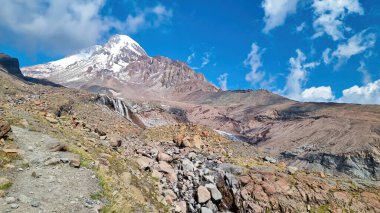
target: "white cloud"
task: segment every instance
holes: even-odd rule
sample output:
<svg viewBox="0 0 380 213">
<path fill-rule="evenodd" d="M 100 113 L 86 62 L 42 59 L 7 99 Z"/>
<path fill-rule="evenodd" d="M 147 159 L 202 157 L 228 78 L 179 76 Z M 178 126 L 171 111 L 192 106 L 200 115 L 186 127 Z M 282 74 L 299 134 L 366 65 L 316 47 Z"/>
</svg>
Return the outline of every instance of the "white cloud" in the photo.
<svg viewBox="0 0 380 213">
<path fill-rule="evenodd" d="M 171 17 L 171 11 L 160 5 L 147 9 L 135 16 L 128 16 L 127 21 L 120 21 L 111 16 L 105 16 L 100 13 L 107 0 L 56 0 L 52 1 L 48 0 L 2 0 L 0 8 L 0 38 L 2 43 L 10 43 L 32 53 L 40 51 L 48 51 L 49 53 L 64 54 L 96 44 L 102 38 L 108 34 L 113 28 L 120 33 L 132 33 L 144 28 L 158 26 L 167 19 Z M 148 13 L 152 16 L 149 20 L 142 14 Z"/>
<path fill-rule="evenodd" d="M 347 15 L 352 14 L 356 14 L 363 15 L 364 11 L 359 2 L 359 0 L 314 0 L 313 4 L 314 12 L 316 17 L 313 23 L 314 29 L 315 27 L 316 32 L 312 38 L 316 38 L 326 34 L 332 37 L 333 41 L 334 40 L 344 39 L 344 31 L 351 29 L 346 27 L 345 28 L 343 21 Z"/>
<path fill-rule="evenodd" d="M 371 104 L 380 104 L 380 80 L 379 80 L 372 82 L 360 87 L 356 85 L 347 89 L 343 90 L 343 96 L 337 100 L 338 102 L 349 103 Z"/>
<path fill-rule="evenodd" d="M 332 52 L 330 48 L 328 48 L 323 52 L 322 57 L 325 64 L 330 64 L 333 60 L 337 60 L 338 62 L 335 68 L 339 68 L 339 67 L 353 56 L 356 55 L 366 52 L 370 48 L 374 47 L 377 38 L 375 33 L 372 33 L 367 30 L 364 30 L 354 35 L 350 38 L 349 38 L 347 42 L 338 45 L 338 46 L 336 50 Z"/>
<path fill-rule="evenodd" d="M 316 62 L 305 63 L 306 59 L 307 59 L 303 52 L 297 48 L 296 53 L 297 53 L 297 57 L 295 58 L 293 57 L 289 59 L 290 67 L 290 72 L 287 78 L 286 84 L 282 92 L 282 94 L 291 99 L 296 100 L 302 101 L 303 100 L 302 95 L 303 91 L 303 87 L 307 80 L 308 70 L 312 69 L 319 65 L 319 64 L 320 63 Z"/>
<path fill-rule="evenodd" d="M 296 27 L 296 31 L 299 32 L 303 31 L 305 29 L 306 25 L 306 23 L 304 22 L 302 23 L 298 26 Z"/>
<path fill-rule="evenodd" d="M 200 66 L 196 66 L 192 67 L 191 68 L 195 70 L 202 69 L 207 65 L 210 63 L 210 58 L 212 54 L 211 49 L 210 51 L 204 52 L 201 60 L 203 61 L 201 62 Z M 187 61 L 188 64 L 192 63 L 192 62 L 195 58 L 195 52 L 192 53 L 192 54 L 188 56 Z"/>
<path fill-rule="evenodd" d="M 334 96 L 332 90 L 330 86 L 322 86 L 318 87 L 312 87 L 304 90 L 301 95 L 301 101 L 308 102 L 328 102 L 333 101 L 335 97 Z"/>
<path fill-rule="evenodd" d="M 338 47 L 332 54 L 332 56 L 337 58 L 340 60 L 348 60 L 351 56 L 356 55 L 362 53 L 369 48 L 373 47 L 375 45 L 376 39 L 376 34 L 374 33 L 370 33 L 366 30 L 363 31 L 351 37 L 347 42 L 348 43 L 338 45 Z"/>
<path fill-rule="evenodd" d="M 225 91 L 226 90 L 228 90 L 227 83 L 228 78 L 228 74 L 227 73 L 223 73 L 225 74 L 221 74 L 218 78 L 217 77 L 218 83 L 221 89 Z"/>
<path fill-rule="evenodd" d="M 208 63 L 209 65 L 211 53 L 210 52 L 206 52 L 202 58 L 202 61 L 201 68 L 205 67 Z"/>
<path fill-rule="evenodd" d="M 371 76 L 366 67 L 365 63 L 362 61 L 360 61 L 360 65 L 358 69 L 356 70 L 363 74 L 362 80 L 363 84 L 367 84 L 371 82 L 372 81 Z"/>
<path fill-rule="evenodd" d="M 251 46 L 251 51 L 248 55 L 244 62 L 244 63 L 246 66 L 250 66 L 251 70 L 245 77 L 245 80 L 251 83 L 251 84 L 255 84 L 259 82 L 264 78 L 265 74 L 263 71 L 259 71 L 259 69 L 262 65 L 261 58 L 262 51 L 260 51 L 260 50 L 256 43 L 253 43 Z"/>
<path fill-rule="evenodd" d="M 263 30 L 264 33 L 267 33 L 273 29 L 284 24 L 286 19 L 289 14 L 292 14 L 296 12 L 298 0 L 265 0 L 262 2 L 262 6 L 264 10 L 265 14 L 264 20 L 265 24 L 265 26 Z"/>
<path fill-rule="evenodd" d="M 323 61 L 325 64 L 329 64 L 331 61 L 331 55 L 330 57 L 331 50 L 332 49 L 328 48 L 323 51 L 322 56 Z"/>
<path fill-rule="evenodd" d="M 135 33 L 140 30 L 142 29 L 151 28 L 156 28 L 160 26 L 161 24 L 166 22 L 170 20 L 172 16 L 172 10 L 168 9 L 162 5 L 158 5 L 156 6 L 151 8 L 147 8 L 144 10 L 139 12 L 134 16 L 129 14 L 126 20 L 125 31 L 128 33 Z"/>
<path fill-rule="evenodd" d="M 186 64 L 191 64 L 196 55 L 195 56 L 195 52 L 192 52 L 187 58 L 186 62 L 188 63 Z"/>
</svg>

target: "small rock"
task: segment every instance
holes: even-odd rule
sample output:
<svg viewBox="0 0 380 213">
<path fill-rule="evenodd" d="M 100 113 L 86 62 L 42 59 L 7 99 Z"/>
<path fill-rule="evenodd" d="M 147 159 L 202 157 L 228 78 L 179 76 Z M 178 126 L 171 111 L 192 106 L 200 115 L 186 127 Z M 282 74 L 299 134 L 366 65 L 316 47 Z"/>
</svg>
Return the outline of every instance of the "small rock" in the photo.
<svg viewBox="0 0 380 213">
<path fill-rule="evenodd" d="M 141 170 L 145 170 L 151 167 L 154 161 L 151 159 L 147 157 L 141 156 L 143 157 L 139 157 L 136 161 L 139 166 L 139 167 Z"/>
<path fill-rule="evenodd" d="M 187 205 L 185 201 L 179 201 L 181 202 L 177 202 L 175 209 L 175 212 L 178 213 L 185 213 L 189 212 L 187 210 Z"/>
<path fill-rule="evenodd" d="M 289 166 L 287 168 L 288 173 L 291 174 L 295 174 L 298 170 L 298 168 L 297 167 Z"/>
<path fill-rule="evenodd" d="M 38 201 L 32 201 L 31 204 L 31 206 L 36 208 L 40 206 L 42 204 Z"/>
<path fill-rule="evenodd" d="M 80 159 L 78 159 L 74 158 L 76 159 L 71 159 L 69 164 L 71 167 L 78 168 L 80 167 Z"/>
<path fill-rule="evenodd" d="M 0 198 L 1 198 L 5 197 L 6 193 L 4 192 L 6 191 L 0 190 Z"/>
<path fill-rule="evenodd" d="M 57 158 L 53 157 L 54 158 L 51 158 L 46 161 L 45 161 L 44 165 L 47 166 L 52 165 L 56 165 L 62 162 L 61 161 L 61 160 Z"/>
<path fill-rule="evenodd" d="M 32 152 L 34 148 L 32 146 L 28 146 L 27 150 L 28 148 L 28 151 Z"/>
<path fill-rule="evenodd" d="M 207 201 L 211 199 L 211 195 L 208 189 L 204 186 L 199 186 L 197 190 L 197 194 L 198 202 L 201 203 L 206 203 Z"/>
<path fill-rule="evenodd" d="M 169 162 L 173 160 L 173 158 L 169 155 L 165 153 L 161 152 L 159 152 L 157 156 L 157 160 L 160 161 L 164 161 Z"/>
<path fill-rule="evenodd" d="M 10 205 L 12 209 L 17 209 L 19 206 L 19 204 L 13 203 Z"/>
<path fill-rule="evenodd" d="M 12 197 L 7 197 L 5 200 L 7 204 L 10 204 L 16 202 L 16 198 Z"/>
<path fill-rule="evenodd" d="M 40 178 L 41 176 L 42 175 L 36 172 L 34 170 L 31 175 L 32 177 L 36 178 Z"/>
<path fill-rule="evenodd" d="M 31 200 L 29 197 L 28 197 L 24 195 L 20 195 L 19 197 L 19 201 L 22 203 L 26 204 L 32 201 Z"/>
<path fill-rule="evenodd" d="M 214 212 L 210 209 L 206 207 L 202 207 L 201 209 L 201 213 L 212 213 Z"/>
<path fill-rule="evenodd" d="M 53 124 L 57 124 L 58 122 L 58 120 L 54 118 L 50 117 L 46 117 L 46 120 Z"/>
<path fill-rule="evenodd" d="M 277 160 L 271 157 L 267 156 L 263 158 L 265 159 L 264 160 L 268 162 L 273 164 L 277 163 Z"/>
</svg>

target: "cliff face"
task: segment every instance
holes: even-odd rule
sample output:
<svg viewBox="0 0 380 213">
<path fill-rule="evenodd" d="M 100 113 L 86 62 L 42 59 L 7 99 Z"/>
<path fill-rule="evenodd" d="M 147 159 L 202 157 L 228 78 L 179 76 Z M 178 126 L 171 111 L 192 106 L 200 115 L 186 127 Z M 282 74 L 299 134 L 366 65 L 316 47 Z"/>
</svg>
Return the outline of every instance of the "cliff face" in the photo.
<svg viewBox="0 0 380 213">
<path fill-rule="evenodd" d="M 1 67 L 3 71 L 7 72 L 12 75 L 23 78 L 23 74 L 22 74 L 19 66 L 19 62 L 17 58 L 13 58 L 8 55 L 1 53 L 0 54 L 0 69 Z"/>
</svg>

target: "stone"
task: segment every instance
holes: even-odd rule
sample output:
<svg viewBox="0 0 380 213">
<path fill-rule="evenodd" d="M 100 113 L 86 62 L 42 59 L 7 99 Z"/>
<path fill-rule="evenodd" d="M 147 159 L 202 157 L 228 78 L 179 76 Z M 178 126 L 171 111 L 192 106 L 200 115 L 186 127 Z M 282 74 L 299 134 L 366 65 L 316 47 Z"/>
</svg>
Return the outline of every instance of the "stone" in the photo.
<svg viewBox="0 0 380 213">
<path fill-rule="evenodd" d="M 199 135 L 195 135 L 194 137 L 193 135 L 192 143 L 192 147 L 196 147 L 196 148 L 200 149 L 202 148 L 204 144 L 203 141 Z"/>
<path fill-rule="evenodd" d="M 52 157 L 54 158 L 51 158 L 45 161 L 44 164 L 46 166 L 52 165 L 56 165 L 62 162 L 61 161 L 59 158 Z"/>
<path fill-rule="evenodd" d="M 19 206 L 19 204 L 13 203 L 10 205 L 12 209 L 17 209 Z"/>
<path fill-rule="evenodd" d="M 3 119 L 0 119 L 0 138 L 3 138 L 11 129 L 11 127 L 9 123 Z"/>
<path fill-rule="evenodd" d="M 297 167 L 289 166 L 287 168 L 287 172 L 290 174 L 295 174 L 298 170 L 298 168 Z"/>
<path fill-rule="evenodd" d="M 268 162 L 273 164 L 277 163 L 277 160 L 271 157 L 267 156 L 263 158 L 265 159 L 264 160 Z"/>
<path fill-rule="evenodd" d="M 38 201 L 35 201 L 35 200 L 31 202 L 31 206 L 36 208 L 40 206 L 42 204 Z"/>
<path fill-rule="evenodd" d="M 116 136 L 112 136 L 114 137 L 111 137 L 110 141 L 110 145 L 115 148 L 120 147 L 122 144 L 122 139 Z"/>
<path fill-rule="evenodd" d="M 57 124 L 58 122 L 58 120 L 52 117 L 46 117 L 46 120 L 51 123 L 53 124 Z"/>
<path fill-rule="evenodd" d="M 6 194 L 4 190 L 0 190 L 0 198 L 6 197 L 5 196 Z"/>
<path fill-rule="evenodd" d="M 130 172 L 123 172 L 120 177 L 125 187 L 126 187 L 130 186 L 131 182 L 132 176 Z"/>
<path fill-rule="evenodd" d="M 217 189 L 216 185 L 212 184 L 206 184 L 205 187 L 210 191 L 212 199 L 215 201 L 218 201 L 222 199 L 222 195 L 220 191 Z"/>
<path fill-rule="evenodd" d="M 164 161 L 160 161 L 158 165 L 157 166 L 158 171 L 161 172 L 165 173 L 166 178 L 172 183 L 176 182 L 177 180 L 177 176 L 175 172 L 175 171 L 171 165 Z"/>
<path fill-rule="evenodd" d="M 182 164 L 182 167 L 183 171 L 193 172 L 194 170 L 194 166 L 193 164 L 189 159 L 185 158 L 181 160 Z"/>
<path fill-rule="evenodd" d="M 16 202 L 16 198 L 12 197 L 6 197 L 5 201 L 6 201 L 7 204 L 11 204 Z"/>
<path fill-rule="evenodd" d="M 199 186 L 197 190 L 197 193 L 198 203 L 205 203 L 211 199 L 211 195 L 208 189 L 204 186 Z"/>
<path fill-rule="evenodd" d="M 1 151 L 7 154 L 14 155 L 22 155 L 26 153 L 22 150 L 18 149 L 2 149 Z"/>
<path fill-rule="evenodd" d="M 181 201 L 176 203 L 175 212 L 178 213 L 185 213 L 189 212 L 187 210 L 187 205 L 185 201 Z"/>
<path fill-rule="evenodd" d="M 141 171 L 142 170 L 146 170 L 152 166 L 154 161 L 151 159 L 147 157 L 141 156 L 143 157 L 139 157 L 136 161 Z"/>
<path fill-rule="evenodd" d="M 165 161 L 169 162 L 173 160 L 173 158 L 169 155 L 165 153 L 161 152 L 159 152 L 157 156 L 157 160 L 160 161 Z"/>
<path fill-rule="evenodd" d="M 202 207 L 201 209 L 201 213 L 212 213 L 214 212 L 210 209 L 206 207 Z"/>
<path fill-rule="evenodd" d="M 19 197 L 19 201 L 22 203 L 26 204 L 32 201 L 31 200 L 29 197 L 28 197 L 24 195 L 20 195 Z"/>
<path fill-rule="evenodd" d="M 69 164 L 71 167 L 78 168 L 80 167 L 80 162 L 81 164 L 80 159 L 74 158 L 75 159 L 71 159 Z"/>
</svg>

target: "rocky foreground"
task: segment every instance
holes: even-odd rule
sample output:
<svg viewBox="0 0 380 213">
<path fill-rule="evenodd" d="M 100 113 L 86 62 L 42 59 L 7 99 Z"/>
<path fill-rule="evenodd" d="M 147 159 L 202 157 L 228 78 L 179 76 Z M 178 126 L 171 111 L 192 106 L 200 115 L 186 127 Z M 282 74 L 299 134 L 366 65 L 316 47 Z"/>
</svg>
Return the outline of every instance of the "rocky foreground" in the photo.
<svg viewBox="0 0 380 213">
<path fill-rule="evenodd" d="M 231 141 L 208 127 L 189 123 L 174 119 L 172 124 L 145 126 L 141 127 L 133 116 L 128 118 L 108 106 L 101 103 L 96 95 L 68 88 L 45 86 L 32 83 L 0 71 L 0 212 L 183 212 L 376 212 L 380 212 L 380 187 L 378 182 L 364 179 L 356 179 L 352 177 L 306 171 L 261 154 L 253 146 L 246 143 Z M 168 110 L 167 114 L 175 115 L 180 116 L 178 111 Z M 152 116 L 147 109 L 142 115 Z"/>
</svg>

